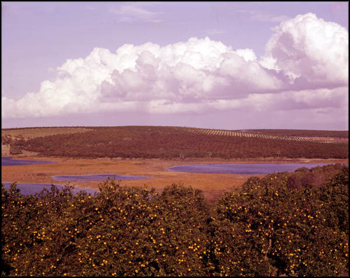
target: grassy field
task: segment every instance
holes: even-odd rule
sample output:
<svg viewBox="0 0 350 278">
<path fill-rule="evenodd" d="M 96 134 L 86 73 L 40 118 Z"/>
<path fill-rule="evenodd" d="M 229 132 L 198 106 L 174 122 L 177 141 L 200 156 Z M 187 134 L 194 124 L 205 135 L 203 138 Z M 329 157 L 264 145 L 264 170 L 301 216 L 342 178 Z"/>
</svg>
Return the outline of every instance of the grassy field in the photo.
<svg viewBox="0 0 350 278">
<path fill-rule="evenodd" d="M 188 160 L 184 161 L 176 160 L 168 161 L 157 159 L 151 159 L 143 160 L 139 159 L 131 160 L 117 160 L 105 158 L 99 159 L 61 159 L 45 157 L 40 160 L 48 160 L 57 161 L 58 163 L 34 165 L 16 166 L 2 167 L 2 182 L 44 183 L 55 183 L 66 184 L 66 182 L 61 182 L 53 180 L 52 176 L 63 175 L 107 174 L 115 173 L 121 175 L 146 176 L 151 178 L 148 180 L 126 180 L 120 181 L 122 186 L 146 186 L 149 188 L 154 188 L 160 192 L 164 187 L 173 183 L 189 185 L 202 190 L 209 201 L 223 195 L 224 192 L 239 187 L 248 179 L 250 175 L 216 174 L 184 173 L 168 171 L 167 168 L 176 165 L 191 163 L 201 163 L 226 162 L 221 160 Z M 91 188 L 97 189 L 101 181 L 75 181 L 70 183 L 78 187 Z M 37 157 L 31 157 L 23 156 L 22 159 L 37 159 Z"/>
<path fill-rule="evenodd" d="M 105 158 L 93 159 L 62 158 L 40 157 L 40 160 L 56 161 L 58 163 L 31 165 L 2 167 L 2 182 L 45 183 L 68 184 L 78 187 L 97 189 L 101 181 L 76 181 L 68 183 L 53 180 L 52 176 L 67 175 L 108 174 L 112 174 L 140 176 L 146 176 L 151 178 L 148 180 L 124 180 L 119 182 L 123 186 L 146 186 L 149 188 L 154 188 L 160 193 L 165 186 L 175 183 L 196 188 L 203 190 L 204 195 L 209 202 L 213 202 L 225 192 L 240 188 L 243 183 L 246 182 L 251 175 L 235 174 L 220 174 L 171 172 L 166 168 L 176 165 L 207 163 L 226 163 L 229 161 L 222 159 L 188 159 L 182 160 L 178 159 L 174 160 L 152 159 L 130 159 L 122 160 Z M 347 162 L 346 160 L 334 159 L 323 160 L 321 159 L 274 159 L 268 160 L 264 159 L 256 160 L 230 160 L 229 163 L 270 163 L 315 162 L 338 163 Z M 34 160 L 39 158 L 34 156 L 25 156 L 21 155 L 16 157 L 22 159 Z M 255 175 L 254 176 L 262 177 L 265 175 Z"/>
</svg>

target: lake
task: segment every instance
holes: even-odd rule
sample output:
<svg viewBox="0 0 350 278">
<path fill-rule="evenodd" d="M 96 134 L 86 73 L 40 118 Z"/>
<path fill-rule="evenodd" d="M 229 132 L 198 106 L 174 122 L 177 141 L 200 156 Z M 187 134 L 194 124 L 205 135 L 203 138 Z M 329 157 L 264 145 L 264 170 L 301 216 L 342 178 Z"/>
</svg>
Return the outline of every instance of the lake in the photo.
<svg viewBox="0 0 350 278">
<path fill-rule="evenodd" d="M 181 172 L 198 173 L 211 173 L 234 174 L 269 174 L 279 172 L 293 172 L 297 169 L 303 167 L 310 168 L 318 166 L 322 166 L 331 164 L 333 163 L 240 163 L 232 163 L 226 164 L 216 163 L 214 164 L 202 164 L 182 165 L 174 166 L 167 168 L 171 171 Z"/>
<path fill-rule="evenodd" d="M 112 179 L 119 180 L 141 180 L 148 179 L 148 177 L 140 176 L 132 176 L 112 174 L 98 174 L 94 175 L 75 175 L 57 176 L 53 176 L 53 180 L 64 181 L 105 181 L 108 177 Z M 17 188 L 20 189 L 23 195 L 32 195 L 39 192 L 45 188 L 50 190 L 52 184 L 34 183 L 17 183 Z M 53 161 L 47 161 L 25 160 L 15 160 L 11 157 L 2 157 L 2 166 L 10 166 L 31 165 L 35 164 L 56 163 Z M 96 190 L 85 188 L 75 188 L 75 193 L 84 190 L 88 193 L 93 194 Z M 12 183 L 10 182 L 5 182 L 4 185 L 8 189 Z M 54 184 L 61 190 L 64 186 L 60 184 Z"/>
<path fill-rule="evenodd" d="M 62 181 L 104 181 L 108 178 L 118 180 L 140 180 L 149 179 L 148 177 L 140 176 L 129 176 L 125 175 L 109 174 L 92 174 L 90 175 L 71 175 L 57 176 L 53 176 L 54 181 L 55 180 Z"/>
<path fill-rule="evenodd" d="M 21 190 L 21 194 L 26 195 L 35 195 L 33 194 L 38 193 L 41 191 L 45 188 L 50 191 L 51 185 L 52 184 L 34 183 L 17 183 L 17 188 Z M 86 188 L 77 188 L 77 186 L 73 192 L 75 194 L 80 191 L 85 191 L 92 194 L 96 192 L 97 192 L 97 190 Z M 10 182 L 3 182 L 3 183 L 6 189 L 9 189 L 11 184 L 13 184 Z M 60 190 L 64 189 L 64 185 L 56 184 L 54 185 Z"/>
<path fill-rule="evenodd" d="M 12 166 L 27 165 L 40 164 L 53 163 L 57 163 L 54 161 L 45 161 L 27 160 L 13 160 L 13 158 L 11 157 L 2 157 L 2 161 L 1 165 L 4 166 Z"/>
<path fill-rule="evenodd" d="M 168 168 L 170 171 L 196 173 L 211 173 L 234 174 L 246 174 L 248 175 L 267 174 L 279 172 L 293 172 L 297 169 L 303 167 L 309 168 L 327 165 L 333 163 L 240 163 L 222 163 L 214 163 L 210 164 L 198 164 L 173 166 Z M 53 176 L 53 179 L 59 181 L 103 181 L 109 178 L 117 180 L 140 180 L 149 179 L 149 177 L 141 176 L 132 176 L 112 174 L 95 174 L 91 175 L 75 175 Z M 52 184 L 30 183 L 17 183 L 17 188 L 21 189 L 22 195 L 29 195 L 39 193 L 42 189 L 46 188 L 50 190 Z M 23 160 L 14 160 L 10 157 L 2 157 L 2 166 L 30 165 L 33 164 L 56 163 L 53 161 L 45 161 Z M 76 188 L 75 192 L 83 190 L 89 193 L 94 193 L 96 190 L 85 188 Z M 11 182 L 4 183 L 5 188 L 9 188 Z M 55 184 L 59 189 L 63 189 L 63 185 L 59 184 Z"/>
</svg>

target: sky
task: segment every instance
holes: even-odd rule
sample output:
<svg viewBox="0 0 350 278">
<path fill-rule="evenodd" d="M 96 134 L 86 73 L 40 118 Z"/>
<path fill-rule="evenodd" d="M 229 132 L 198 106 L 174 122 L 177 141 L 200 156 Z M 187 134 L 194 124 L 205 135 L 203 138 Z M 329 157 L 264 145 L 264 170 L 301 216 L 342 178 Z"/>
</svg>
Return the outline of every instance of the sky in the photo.
<svg viewBox="0 0 350 278">
<path fill-rule="evenodd" d="M 239 129 L 293 129 L 348 130 L 349 49 L 348 44 L 348 2 L 218 2 L 34 2 L 1 2 L 2 19 L 1 26 L 2 32 L 1 59 L 2 128 L 53 126 L 109 126 L 142 125 L 181 126 L 232 130 Z"/>
</svg>

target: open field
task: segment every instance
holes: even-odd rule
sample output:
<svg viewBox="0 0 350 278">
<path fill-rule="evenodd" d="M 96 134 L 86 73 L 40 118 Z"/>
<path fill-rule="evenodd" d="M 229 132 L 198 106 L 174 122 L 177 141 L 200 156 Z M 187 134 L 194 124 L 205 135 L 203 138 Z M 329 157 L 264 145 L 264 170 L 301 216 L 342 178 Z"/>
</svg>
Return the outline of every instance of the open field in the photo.
<svg viewBox="0 0 350 278">
<path fill-rule="evenodd" d="M 174 183 L 183 184 L 187 186 L 191 185 L 196 188 L 203 190 L 208 200 L 215 198 L 222 195 L 224 191 L 231 190 L 243 184 L 249 177 L 249 175 L 215 174 L 184 173 L 168 171 L 166 168 L 176 165 L 195 163 L 210 163 L 214 160 L 168 161 L 158 159 L 136 160 L 117 160 L 105 158 L 99 159 L 62 159 L 43 157 L 39 160 L 57 161 L 59 163 L 48 164 L 2 167 L 2 182 L 8 182 L 43 183 L 56 183 L 67 184 L 64 182 L 54 181 L 51 176 L 62 175 L 106 174 L 112 174 L 140 176 L 149 176 L 150 180 L 125 180 L 121 181 L 121 185 L 128 186 L 145 186 L 161 191 L 165 186 Z M 97 188 L 101 181 L 74 181 L 69 184 L 79 187 L 90 188 Z M 21 157 L 21 159 L 38 159 L 35 157 Z"/>
</svg>

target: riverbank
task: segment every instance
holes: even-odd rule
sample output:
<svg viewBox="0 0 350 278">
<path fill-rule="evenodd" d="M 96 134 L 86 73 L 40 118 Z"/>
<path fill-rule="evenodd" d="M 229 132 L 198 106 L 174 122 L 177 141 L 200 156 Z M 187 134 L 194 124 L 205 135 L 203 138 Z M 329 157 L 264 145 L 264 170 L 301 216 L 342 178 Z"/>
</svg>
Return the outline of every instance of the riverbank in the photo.
<svg viewBox="0 0 350 278">
<path fill-rule="evenodd" d="M 178 165 L 212 163 L 345 163 L 349 161 L 345 159 L 298 159 L 272 158 L 250 159 L 241 160 L 237 159 L 196 159 L 192 158 L 180 160 L 146 159 L 112 159 L 108 158 L 86 159 L 46 157 L 19 155 L 14 155 L 13 159 L 56 161 L 56 163 L 31 165 L 9 166 L 2 166 L 2 182 L 41 183 L 58 183 L 52 176 L 71 175 L 108 174 L 114 173 L 119 175 L 146 176 L 150 178 L 149 180 L 124 180 L 119 182 L 123 186 L 146 186 L 149 188 L 154 188 L 160 192 L 164 187 L 173 183 L 182 184 L 203 190 L 206 199 L 211 201 L 222 195 L 226 191 L 237 189 L 252 175 L 234 174 L 216 174 L 190 173 L 174 172 L 167 169 L 169 167 Z M 74 185 L 78 187 L 97 189 L 101 181 L 75 181 L 73 182 L 58 182 L 60 183 Z M 265 175 L 255 175 L 254 176 L 262 177 Z"/>
</svg>

